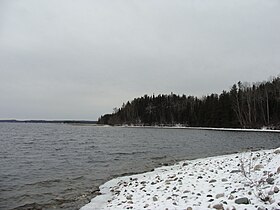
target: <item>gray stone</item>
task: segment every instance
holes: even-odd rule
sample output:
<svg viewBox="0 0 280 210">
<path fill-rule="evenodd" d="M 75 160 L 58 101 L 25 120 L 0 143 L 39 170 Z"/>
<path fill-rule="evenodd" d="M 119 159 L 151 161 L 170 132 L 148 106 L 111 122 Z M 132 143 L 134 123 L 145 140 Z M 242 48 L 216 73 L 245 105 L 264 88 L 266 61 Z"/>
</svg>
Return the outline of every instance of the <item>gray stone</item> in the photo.
<svg viewBox="0 0 280 210">
<path fill-rule="evenodd" d="M 189 164 L 186 162 L 184 162 L 182 166 L 187 166 Z"/>
<path fill-rule="evenodd" d="M 273 195 L 274 193 L 274 191 L 270 191 L 269 190 L 268 195 Z"/>
<path fill-rule="evenodd" d="M 274 154 L 280 154 L 280 149 L 278 149 L 274 151 Z"/>
<path fill-rule="evenodd" d="M 125 198 L 128 200 L 132 200 L 132 195 L 129 195 Z"/>
<path fill-rule="evenodd" d="M 233 170 L 229 173 L 240 173 L 242 171 L 240 170 Z"/>
<path fill-rule="evenodd" d="M 233 200 L 234 198 L 233 194 L 232 196 L 231 194 L 228 198 L 229 200 Z"/>
<path fill-rule="evenodd" d="M 224 197 L 224 193 L 219 193 L 221 194 L 218 194 L 215 196 L 217 200 L 218 199 L 222 197 Z"/>
<path fill-rule="evenodd" d="M 268 177 L 266 180 L 267 183 L 271 185 L 274 184 L 274 179 L 272 177 Z"/>
<path fill-rule="evenodd" d="M 220 181 L 225 182 L 229 181 L 225 178 L 224 178 Z"/>
<path fill-rule="evenodd" d="M 260 171 L 263 167 L 264 169 L 264 166 L 260 164 L 259 164 L 255 166 L 254 169 L 256 171 Z"/>
<path fill-rule="evenodd" d="M 154 203 L 156 201 L 158 201 L 158 199 L 155 195 L 153 198 Z"/>
<path fill-rule="evenodd" d="M 243 198 L 239 198 L 235 200 L 235 203 L 238 204 L 249 204 L 250 202 L 248 198 L 244 197 Z"/>
<path fill-rule="evenodd" d="M 273 191 L 275 192 L 273 193 L 278 193 L 279 192 L 279 188 L 276 186 L 275 186 Z"/>
<path fill-rule="evenodd" d="M 211 207 L 218 210 L 224 210 L 223 204 L 216 204 Z"/>
<path fill-rule="evenodd" d="M 212 183 L 217 181 L 214 179 L 210 180 L 209 183 Z"/>
<path fill-rule="evenodd" d="M 192 210 L 192 207 L 188 207 L 187 210 Z"/>
<path fill-rule="evenodd" d="M 280 171 L 280 167 L 277 168 L 277 172 L 279 175 Z"/>
</svg>

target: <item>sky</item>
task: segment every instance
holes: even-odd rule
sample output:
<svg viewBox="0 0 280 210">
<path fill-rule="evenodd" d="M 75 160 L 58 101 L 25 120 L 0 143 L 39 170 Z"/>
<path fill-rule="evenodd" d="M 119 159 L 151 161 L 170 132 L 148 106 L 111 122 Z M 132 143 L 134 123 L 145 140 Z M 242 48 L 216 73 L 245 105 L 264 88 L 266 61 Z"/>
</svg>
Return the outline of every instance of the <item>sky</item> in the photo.
<svg viewBox="0 0 280 210">
<path fill-rule="evenodd" d="M 272 76 L 277 76 L 280 72 L 280 0 L 122 0 L 20 0 L 0 0 L 0 119 L 78 119 L 95 120 L 101 115 L 112 112 L 114 107 L 120 107 L 123 103 L 145 94 L 167 94 L 171 93 L 191 95 L 200 97 L 212 93 L 220 93 L 224 90 L 229 90 L 233 84 L 239 81 L 254 82 L 267 80 Z"/>
</svg>

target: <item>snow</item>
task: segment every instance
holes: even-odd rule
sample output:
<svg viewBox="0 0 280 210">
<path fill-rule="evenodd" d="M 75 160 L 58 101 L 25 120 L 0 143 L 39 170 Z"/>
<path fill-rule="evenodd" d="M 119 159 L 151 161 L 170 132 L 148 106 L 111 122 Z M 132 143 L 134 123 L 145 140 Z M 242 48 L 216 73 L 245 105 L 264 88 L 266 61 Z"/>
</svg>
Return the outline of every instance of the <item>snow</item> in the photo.
<svg viewBox="0 0 280 210">
<path fill-rule="evenodd" d="M 131 209 L 193 209 L 259 209 L 280 209 L 280 192 L 278 192 L 280 187 L 280 148 L 277 149 L 241 153 L 180 162 L 174 165 L 158 168 L 151 172 L 129 176 L 116 178 L 106 183 L 100 187 L 101 195 L 96 197 L 88 204 L 81 208 L 81 210 L 97 210 L 106 209 L 110 210 Z M 249 204 L 236 204 L 238 198 L 248 199 Z"/>
<path fill-rule="evenodd" d="M 222 128 L 204 127 L 187 127 L 182 125 L 168 126 L 153 126 L 135 125 L 123 125 L 118 127 L 131 128 L 155 128 L 172 129 L 182 129 L 199 130 L 206 130 L 223 131 L 232 131 L 249 132 L 272 132 L 279 133 L 280 131 L 280 130 L 274 129 L 276 130 L 265 128 L 267 127 L 262 127 L 261 129 L 243 128 Z"/>
</svg>

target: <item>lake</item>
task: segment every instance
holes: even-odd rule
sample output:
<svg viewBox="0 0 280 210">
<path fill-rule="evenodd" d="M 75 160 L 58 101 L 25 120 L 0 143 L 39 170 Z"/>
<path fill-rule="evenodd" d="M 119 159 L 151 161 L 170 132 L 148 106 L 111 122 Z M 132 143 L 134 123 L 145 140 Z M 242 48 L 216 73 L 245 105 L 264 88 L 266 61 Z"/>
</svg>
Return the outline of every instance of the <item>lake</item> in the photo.
<svg viewBox="0 0 280 210">
<path fill-rule="evenodd" d="M 280 133 L 223 131 L 186 129 L 140 128 L 85 126 L 81 126 L 66 124 L 43 124 L 21 123 L 0 123 L 0 209 L 78 209 L 87 203 L 97 194 L 98 186 L 115 177 L 135 173 L 148 171 L 163 164 L 171 164 L 181 160 L 198 158 L 233 153 L 238 151 L 275 148 L 280 146 Z"/>
</svg>

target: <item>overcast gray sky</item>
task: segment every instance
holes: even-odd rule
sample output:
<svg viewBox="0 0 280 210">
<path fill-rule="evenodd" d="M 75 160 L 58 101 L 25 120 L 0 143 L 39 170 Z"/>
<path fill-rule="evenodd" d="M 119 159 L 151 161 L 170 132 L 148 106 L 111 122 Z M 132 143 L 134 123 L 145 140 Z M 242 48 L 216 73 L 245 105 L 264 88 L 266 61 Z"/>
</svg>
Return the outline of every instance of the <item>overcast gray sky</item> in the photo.
<svg viewBox="0 0 280 210">
<path fill-rule="evenodd" d="M 213 92 L 220 93 L 223 89 L 227 90 L 238 80 L 252 82 L 265 80 L 280 73 L 280 0 L 126 0 L 0 0 L 0 118 L 35 119 L 96 119 L 102 114 L 112 112 L 113 107 L 120 107 L 122 103 L 139 96 L 173 92 L 179 94 L 202 96 Z"/>
</svg>

